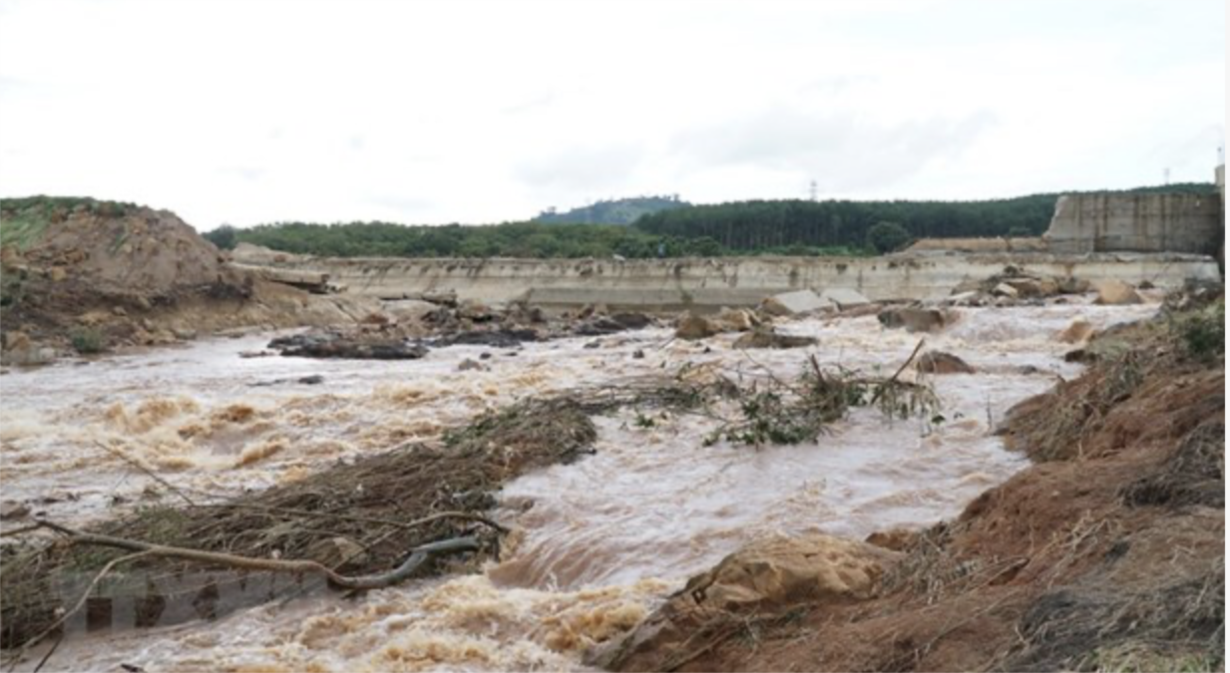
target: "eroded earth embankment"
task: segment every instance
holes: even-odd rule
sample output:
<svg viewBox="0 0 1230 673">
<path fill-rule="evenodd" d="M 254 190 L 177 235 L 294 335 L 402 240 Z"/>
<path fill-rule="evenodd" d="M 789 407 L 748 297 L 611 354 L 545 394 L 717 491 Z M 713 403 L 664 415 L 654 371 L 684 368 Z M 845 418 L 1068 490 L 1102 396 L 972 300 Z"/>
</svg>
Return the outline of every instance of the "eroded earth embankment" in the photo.
<svg viewBox="0 0 1230 673">
<path fill-rule="evenodd" d="M 878 532 L 864 544 L 824 538 L 793 540 L 786 549 L 749 547 L 690 583 L 626 637 L 591 658 L 614 670 L 1220 670 L 1224 663 L 1224 421 L 1223 306 L 1215 305 L 1202 314 L 1158 318 L 1104 333 L 1085 351 L 1095 362 L 1086 373 L 1014 408 L 1003 430 L 1011 445 L 1027 454 L 1035 464 L 973 500 L 958 517 L 919 532 Z"/>
<path fill-rule="evenodd" d="M 511 529 L 498 551 L 450 559 L 428 576 L 355 596 L 322 590 L 321 582 L 226 581 L 217 568 L 144 575 L 127 570 L 70 620 L 52 662 L 63 669 L 88 670 L 126 665 L 181 670 L 218 666 L 280 670 L 577 668 L 599 656 L 698 575 L 707 596 L 748 596 L 770 620 L 741 619 L 757 629 L 799 623 L 800 616 L 879 600 L 879 583 L 903 553 L 858 542 L 879 530 L 924 528 L 958 513 L 980 493 L 1008 479 L 1026 464 L 991 432 L 1009 407 L 1079 374 L 1083 366 L 1062 357 L 1096 331 L 1154 314 L 1157 305 L 1095 306 L 1091 296 L 1058 296 L 1035 306 L 957 308 L 943 327 L 928 333 L 917 363 L 901 371 L 900 380 L 931 386 L 945 416 L 888 421 L 875 409 L 854 408 L 812 441 L 754 448 L 718 435 L 723 416 L 742 413 L 737 399 L 688 412 L 637 405 L 576 420 L 596 433 L 574 463 L 535 468 L 511 479 L 490 499 L 491 478 L 472 486 L 423 473 L 433 487 L 427 506 L 480 513 Z M 269 336 L 201 340 L 184 347 L 11 372 L 2 383 L 24 391 L 1 408 L 6 495 L 27 513 L 2 522 L 8 531 L 40 518 L 137 537 L 141 530 L 183 546 L 209 546 L 263 558 L 328 560 L 360 543 L 374 550 L 354 572 L 386 570 L 398 560 L 379 529 L 329 517 L 336 514 L 407 521 L 421 514 L 398 509 L 421 499 L 389 497 L 388 478 L 350 486 L 344 475 L 363 475 L 368 466 L 398 466 L 397 453 L 417 445 L 449 457 L 447 429 L 471 426 L 484 412 L 584 389 L 608 395 L 682 373 L 719 372 L 744 388 L 772 392 L 766 381 L 791 381 L 814 365 L 888 377 L 909 361 L 923 336 L 864 313 L 767 319 L 776 331 L 803 345 L 762 349 L 738 345 L 749 332 L 727 332 L 690 340 L 657 326 L 612 334 L 510 344 L 434 346 L 418 360 L 384 361 L 240 356 L 269 342 Z M 784 559 L 797 559 L 782 586 L 822 588 L 780 614 L 729 579 L 745 573 L 737 559 L 713 574 L 705 571 L 741 548 L 780 568 Z M 747 655 L 748 636 L 727 620 L 709 629 L 687 627 L 691 643 L 716 656 Z M 128 516 L 189 509 L 174 489 L 196 499 L 203 514 L 186 527 L 117 528 Z M 71 609 L 103 556 L 87 554 L 76 582 L 55 582 L 52 599 Z M 920 365 L 932 350 L 955 354 L 972 369 L 946 374 Z M 456 518 L 421 533 L 448 538 L 488 530 L 481 524 Z M 519 455 L 502 440 L 477 444 L 499 467 Z M 942 559 L 932 584 L 982 571 Z M 700 657 L 679 664 L 700 667 L 786 664 Z M 818 621 L 767 643 L 832 634 Z M 527 427 L 557 441 L 568 437 L 534 412 Z M 31 670 L 55 639 L 29 652 L 20 670 Z M 816 565 L 816 549 L 856 565 Z M 1112 351 L 1095 340 L 1083 357 Z M 893 533 L 901 549 L 917 534 Z M 405 472 L 415 494 L 424 482 Z"/>
<path fill-rule="evenodd" d="M 267 329 L 316 325 L 352 324 L 379 307 L 373 300 L 353 296 L 319 295 L 231 267 L 221 252 L 170 211 L 88 199 L 43 199 L 0 212 L 3 228 L 0 262 L 0 318 L 4 330 L 3 361 L 20 365 L 45 364 L 67 354 L 103 352 L 133 346 L 173 344 L 222 330 L 255 327 Z"/>
</svg>

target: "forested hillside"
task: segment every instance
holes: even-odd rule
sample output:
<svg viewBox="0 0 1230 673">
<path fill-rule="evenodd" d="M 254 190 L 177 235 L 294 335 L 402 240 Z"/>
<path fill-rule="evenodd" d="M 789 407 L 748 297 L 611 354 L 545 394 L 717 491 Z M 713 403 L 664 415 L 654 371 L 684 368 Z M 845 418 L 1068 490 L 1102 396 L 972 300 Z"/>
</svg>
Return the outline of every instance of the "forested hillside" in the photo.
<svg viewBox="0 0 1230 673">
<path fill-rule="evenodd" d="M 1035 236 L 1047 229 L 1058 194 L 1042 194 L 1002 200 L 955 202 L 927 201 L 750 201 L 713 205 L 675 207 L 640 217 L 631 225 L 516 223 L 485 225 L 409 226 L 380 222 L 356 222 L 343 224 L 275 223 L 242 230 L 224 226 L 205 235 L 219 247 L 229 248 L 241 241 L 289 252 L 329 256 L 486 257 L 603 257 L 615 255 L 631 258 L 765 254 L 800 255 L 860 255 L 896 249 L 916 238 Z M 1135 192 L 1166 191 L 1213 192 L 1212 183 L 1192 183 L 1127 190 Z M 873 227 L 884 222 L 895 226 L 878 230 L 904 230 L 899 236 L 868 236 Z M 881 240 L 896 241 L 886 247 Z"/>
<path fill-rule="evenodd" d="M 624 225 L 631 224 L 642 216 L 666 210 L 684 208 L 692 205 L 685 201 L 681 201 L 677 195 L 671 196 L 651 196 L 599 201 L 589 206 L 576 208 L 562 212 L 550 209 L 539 214 L 533 221 L 551 224 L 601 224 Z"/>
</svg>

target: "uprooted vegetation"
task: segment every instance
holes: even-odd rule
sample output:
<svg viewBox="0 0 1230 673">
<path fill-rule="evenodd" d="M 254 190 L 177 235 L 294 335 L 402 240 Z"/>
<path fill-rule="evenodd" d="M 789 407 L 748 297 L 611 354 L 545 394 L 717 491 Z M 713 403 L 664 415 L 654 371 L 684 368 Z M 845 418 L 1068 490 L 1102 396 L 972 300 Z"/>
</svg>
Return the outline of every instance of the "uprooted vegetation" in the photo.
<svg viewBox="0 0 1230 673">
<path fill-rule="evenodd" d="M 710 445 L 724 438 L 730 442 L 755 446 L 767 444 L 795 444 L 815 441 L 833 423 L 846 417 L 853 407 L 877 407 L 886 419 L 918 417 L 929 418 L 939 410 L 940 403 L 932 388 L 922 383 L 902 381 L 898 378 L 905 365 L 889 378 L 867 377 L 858 372 L 839 367 L 826 371 L 812 356 L 796 381 L 784 382 L 774 377 L 738 395 L 738 415 L 724 422 L 705 439 Z"/>
<path fill-rule="evenodd" d="M 897 551 L 897 556 L 874 561 L 883 571 L 870 595 L 833 594 L 808 598 L 789 593 L 752 595 L 737 605 L 714 605 L 711 598 L 683 591 L 623 639 L 593 652 L 590 661 L 618 670 L 1224 670 L 1224 359 L 1190 347 L 1185 328 L 1220 310 L 1213 304 L 1202 315 L 1186 312 L 1109 331 L 1102 339 L 1118 341 L 1123 348 L 1104 350 L 1083 376 L 1017 406 L 1002 429 L 1010 443 L 1038 463 L 971 502 L 960 517 L 920 532 L 889 531 L 872 535 L 867 542 Z M 815 576 L 843 577 L 848 564 L 824 561 Z M 747 565 L 747 573 L 767 573 L 761 565 Z"/>
<path fill-rule="evenodd" d="M 453 433 L 443 446 L 413 445 L 330 469 L 306 479 L 237 498 L 211 503 L 198 494 L 181 493 L 187 504 L 154 506 L 47 543 L 32 543 L 6 558 L 0 584 L 4 648 L 19 646 L 55 625 L 58 616 L 82 590 L 72 578 L 94 575 L 125 554 L 74 534 L 107 536 L 174 548 L 226 554 L 244 559 L 289 559 L 314 561 L 330 569 L 362 576 L 395 569 L 409 551 L 444 540 L 473 537 L 479 542 L 477 559 L 497 555 L 501 527 L 480 514 L 495 504 L 494 493 L 503 482 L 529 470 L 582 456 L 596 432 L 586 412 L 567 400 L 526 401 L 502 412 L 481 416 L 469 428 Z M 276 596 L 241 589 L 268 580 L 268 575 L 223 564 L 151 554 L 111 570 L 90 601 L 136 601 L 138 626 L 175 621 L 176 604 L 192 606 L 179 619 L 209 616 Z M 446 567 L 433 560 L 420 573 L 437 573 Z M 276 594 L 302 589 L 289 582 Z M 231 605 L 223 597 L 237 597 Z"/>
</svg>

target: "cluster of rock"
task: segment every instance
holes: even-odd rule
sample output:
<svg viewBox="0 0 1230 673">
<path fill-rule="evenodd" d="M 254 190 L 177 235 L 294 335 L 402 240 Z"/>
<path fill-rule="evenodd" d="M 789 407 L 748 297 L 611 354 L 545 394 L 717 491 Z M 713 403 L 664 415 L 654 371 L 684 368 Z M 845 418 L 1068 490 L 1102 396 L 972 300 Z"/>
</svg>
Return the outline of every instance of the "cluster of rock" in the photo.
<svg viewBox="0 0 1230 673">
<path fill-rule="evenodd" d="M 456 346 L 484 346 L 497 349 L 515 349 L 523 343 L 578 336 L 604 336 L 655 325 L 657 320 L 643 313 L 611 312 L 604 306 L 587 306 L 574 315 L 549 316 L 540 308 L 519 303 L 497 308 L 473 301 L 457 301 L 454 295 L 440 295 L 425 299 L 400 300 L 386 303 L 384 311 L 370 314 L 352 326 L 313 330 L 305 333 L 273 340 L 267 347 L 285 356 L 323 358 L 376 359 L 417 359 L 425 356 L 429 349 Z"/>
<path fill-rule="evenodd" d="M 1138 304 L 1144 302 L 1134 287 L 1120 280 L 1108 279 L 1094 282 L 1073 277 L 1056 277 L 1034 274 L 1008 265 L 1000 274 L 981 280 L 968 280 L 959 284 L 944 303 L 959 306 L 995 306 L 1002 307 L 1018 305 L 1040 304 L 1046 300 L 1064 295 L 1083 295 L 1093 292 L 1097 293 L 1096 303 L 1106 305 L 1119 305 Z"/>
<path fill-rule="evenodd" d="M 855 291 L 847 289 L 832 289 L 819 294 L 807 289 L 767 297 L 754 309 L 724 309 L 709 317 L 686 312 L 676 323 L 676 338 L 688 340 L 706 339 L 722 333 L 745 332 L 732 344 L 736 348 L 791 348 L 816 344 L 815 338 L 782 335 L 774 329 L 773 323 L 776 319 L 790 317 L 823 316 L 848 318 L 874 314 L 882 326 L 888 329 L 903 329 L 909 332 L 936 332 L 958 320 L 959 313 L 948 307 L 932 307 L 919 304 L 901 305 L 873 302 Z"/>
<path fill-rule="evenodd" d="M 714 315 L 704 316 L 689 312 L 680 317 L 676 324 L 676 338 L 687 340 L 702 340 L 724 333 L 739 332 L 746 333 L 734 342 L 734 347 L 742 349 L 755 348 L 792 348 L 816 344 L 816 340 L 809 337 L 784 335 L 774 330 L 773 321 L 778 318 L 842 313 L 874 305 L 870 300 L 853 290 L 843 289 L 828 290 L 821 294 L 806 289 L 768 296 L 754 309 L 739 309 L 723 308 Z"/>
</svg>

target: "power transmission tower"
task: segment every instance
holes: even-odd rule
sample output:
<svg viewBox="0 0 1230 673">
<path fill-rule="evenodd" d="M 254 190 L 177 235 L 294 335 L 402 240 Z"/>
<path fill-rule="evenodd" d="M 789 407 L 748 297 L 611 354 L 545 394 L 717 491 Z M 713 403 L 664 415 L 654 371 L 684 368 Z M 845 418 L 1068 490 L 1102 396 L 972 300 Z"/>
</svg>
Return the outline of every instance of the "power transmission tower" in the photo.
<svg viewBox="0 0 1230 673">
<path fill-rule="evenodd" d="M 817 194 L 818 190 L 817 183 L 814 179 L 810 181 L 809 190 L 809 196 L 811 201 L 817 201 Z"/>
</svg>

